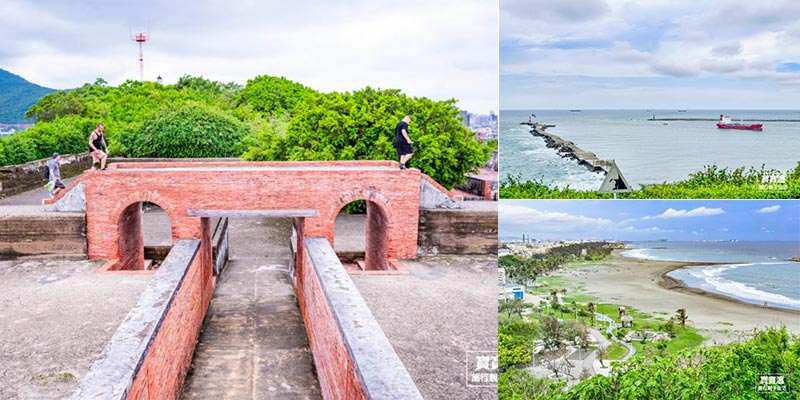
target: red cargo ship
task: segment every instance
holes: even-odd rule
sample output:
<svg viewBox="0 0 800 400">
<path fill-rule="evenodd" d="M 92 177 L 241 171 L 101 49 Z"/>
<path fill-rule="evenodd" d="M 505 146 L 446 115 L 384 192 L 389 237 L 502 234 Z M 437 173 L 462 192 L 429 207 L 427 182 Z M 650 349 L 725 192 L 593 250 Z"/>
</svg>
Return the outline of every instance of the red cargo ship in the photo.
<svg viewBox="0 0 800 400">
<path fill-rule="evenodd" d="M 720 129 L 730 129 L 747 130 L 762 131 L 763 124 L 745 124 L 741 123 L 731 122 L 731 117 L 727 116 L 720 115 L 720 122 L 715 125 Z"/>
</svg>

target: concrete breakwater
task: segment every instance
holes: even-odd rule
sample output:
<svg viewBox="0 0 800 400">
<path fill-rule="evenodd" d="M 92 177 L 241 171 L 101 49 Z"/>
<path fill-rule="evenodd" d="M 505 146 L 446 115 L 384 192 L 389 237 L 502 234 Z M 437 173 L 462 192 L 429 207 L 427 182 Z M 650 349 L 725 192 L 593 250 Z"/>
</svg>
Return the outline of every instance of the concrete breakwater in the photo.
<svg viewBox="0 0 800 400">
<path fill-rule="evenodd" d="M 612 160 L 600 160 L 594 153 L 583 150 L 571 141 L 567 141 L 556 135 L 546 132 L 546 128 L 555 126 L 538 123 L 523 122 L 520 124 L 529 126 L 533 129 L 530 132 L 533 136 L 542 137 L 546 143 L 546 147 L 555 149 L 561 157 L 576 160 L 578 164 L 583 166 L 592 172 L 607 172 L 612 164 Z"/>
<path fill-rule="evenodd" d="M 646 120 L 651 121 L 711 121 L 720 122 L 719 118 L 656 118 L 655 116 Z M 800 119 L 733 119 L 733 122 L 741 121 L 746 122 L 800 122 Z"/>
</svg>

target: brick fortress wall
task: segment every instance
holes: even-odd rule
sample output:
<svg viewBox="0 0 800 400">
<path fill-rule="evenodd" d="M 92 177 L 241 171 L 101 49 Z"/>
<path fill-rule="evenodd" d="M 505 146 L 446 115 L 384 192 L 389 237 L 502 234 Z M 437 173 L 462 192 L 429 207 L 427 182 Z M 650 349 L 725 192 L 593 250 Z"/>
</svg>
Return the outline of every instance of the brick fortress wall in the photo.
<svg viewBox="0 0 800 400">
<path fill-rule="evenodd" d="M 134 239 L 120 240 L 122 232 L 137 232 L 126 224 L 126 209 L 132 204 L 145 201 L 155 203 L 167 212 L 172 225 L 172 240 L 200 237 L 200 218 L 185 217 L 187 210 L 258 210 L 313 209 L 318 211 L 318 216 L 305 218 L 304 229 L 306 237 L 325 237 L 333 244 L 334 221 L 341 208 L 354 200 L 367 200 L 382 211 L 373 213 L 386 220 L 385 239 L 378 234 L 372 248 L 381 248 L 385 244 L 387 258 L 415 258 L 417 251 L 417 224 L 419 213 L 420 172 L 416 170 L 399 171 L 395 162 L 379 161 L 353 161 L 349 162 L 211 162 L 129 163 L 112 165 L 107 171 L 87 171 L 83 178 L 86 193 L 88 250 L 90 258 L 125 259 L 130 263 L 143 262 L 143 256 L 131 258 L 131 248 L 124 247 Z"/>
</svg>

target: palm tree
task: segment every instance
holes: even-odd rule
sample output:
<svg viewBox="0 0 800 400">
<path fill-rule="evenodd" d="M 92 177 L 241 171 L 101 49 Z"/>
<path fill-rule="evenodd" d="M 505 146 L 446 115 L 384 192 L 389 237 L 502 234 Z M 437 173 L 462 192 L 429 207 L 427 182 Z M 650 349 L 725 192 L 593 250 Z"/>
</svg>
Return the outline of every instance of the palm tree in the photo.
<svg viewBox="0 0 800 400">
<path fill-rule="evenodd" d="M 685 328 L 685 324 L 688 319 L 688 316 L 685 309 L 682 308 L 677 310 L 676 320 L 679 321 L 682 327 Z"/>
<path fill-rule="evenodd" d="M 587 306 L 587 310 L 590 314 L 592 318 L 592 325 L 594 325 L 596 321 L 595 320 L 596 304 L 592 302 L 589 302 Z"/>
</svg>

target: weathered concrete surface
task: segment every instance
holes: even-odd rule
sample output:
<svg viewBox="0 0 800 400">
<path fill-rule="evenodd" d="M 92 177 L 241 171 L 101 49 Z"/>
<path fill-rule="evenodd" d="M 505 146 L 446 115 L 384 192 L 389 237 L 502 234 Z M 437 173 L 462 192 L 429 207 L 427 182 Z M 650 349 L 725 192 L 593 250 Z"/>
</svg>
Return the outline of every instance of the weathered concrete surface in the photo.
<svg viewBox="0 0 800 400">
<path fill-rule="evenodd" d="M 86 212 L 85 187 L 82 181 L 73 187 L 67 186 L 63 195 L 60 192 L 56 198 L 55 203 L 49 204 L 46 201 L 44 205 L 44 210 L 50 212 Z"/>
<path fill-rule="evenodd" d="M 443 188 L 423 177 L 420 181 L 420 195 L 419 208 L 439 208 L 452 209 L 461 208 L 462 201 L 456 201 L 446 194 Z"/>
<path fill-rule="evenodd" d="M 103 349 L 151 279 L 153 275 L 98 275 L 94 272 L 103 263 L 84 261 L 68 261 L 19 260 L 15 261 L 0 261 L 0 279 L 3 283 L 0 292 L 0 399 L 61 399 L 69 397 Z"/>
<path fill-rule="evenodd" d="M 302 319 L 295 294 L 288 275 L 290 251 L 291 221 L 287 219 L 259 219 L 255 220 L 231 220 L 229 229 L 231 260 L 217 284 L 201 334 L 184 390 L 183 399 L 317 399 L 321 397 Z"/>
<path fill-rule="evenodd" d="M 41 207 L 31 206 L 6 206 L 0 208 L 0 259 L 12 259 L 28 257 L 40 257 L 85 259 L 87 255 L 85 214 L 81 213 L 45 213 L 41 211 Z"/>
<path fill-rule="evenodd" d="M 335 220 L 334 249 L 337 253 L 342 252 L 364 252 L 366 245 L 365 232 L 367 219 L 365 214 L 352 214 L 340 213 Z"/>
<path fill-rule="evenodd" d="M 497 387 L 466 387 L 466 351 L 497 351 L 496 287 L 497 271 L 496 256 L 421 257 L 418 261 L 403 260 L 404 265 L 412 273 L 408 275 L 380 276 L 359 275 L 351 277 L 420 390 L 426 399 L 497 399 Z"/>
<path fill-rule="evenodd" d="M 171 239 L 171 224 L 168 216 L 164 210 L 157 206 L 151 205 L 143 205 L 142 223 L 145 246 L 168 246 L 172 244 Z"/>
<path fill-rule="evenodd" d="M 420 209 L 418 252 L 423 255 L 450 254 L 497 254 L 497 244 L 498 222 L 496 209 L 481 210 L 471 209 L 454 210 Z"/>
</svg>

